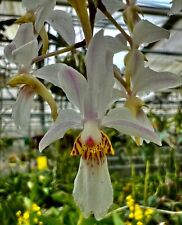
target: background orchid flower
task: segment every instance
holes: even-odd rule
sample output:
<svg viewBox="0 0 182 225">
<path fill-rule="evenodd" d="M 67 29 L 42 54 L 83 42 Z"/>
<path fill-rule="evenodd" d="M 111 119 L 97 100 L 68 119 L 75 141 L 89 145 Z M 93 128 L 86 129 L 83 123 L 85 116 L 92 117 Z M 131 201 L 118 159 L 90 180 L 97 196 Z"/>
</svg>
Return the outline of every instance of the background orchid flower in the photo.
<svg viewBox="0 0 182 225">
<path fill-rule="evenodd" d="M 25 130 L 28 128 L 28 124 L 30 116 L 30 110 L 34 96 L 37 93 L 43 97 L 49 104 L 52 110 L 54 117 L 58 116 L 57 115 L 57 109 L 54 101 L 51 95 L 47 90 L 45 86 L 38 80 L 30 74 L 31 65 L 32 59 L 38 55 L 38 44 L 37 40 L 34 35 L 33 28 L 33 24 L 31 23 L 21 24 L 14 39 L 10 44 L 5 47 L 4 52 L 5 57 L 11 61 L 17 64 L 18 68 L 18 75 L 11 78 L 8 82 L 9 86 L 15 87 L 20 85 L 24 85 L 21 88 L 14 106 L 12 116 L 17 127 Z"/>
<path fill-rule="evenodd" d="M 33 16 L 35 16 L 35 29 L 37 33 L 40 33 L 41 28 L 42 30 L 42 26 L 43 26 L 45 21 L 54 8 L 56 4 L 56 0 L 30 0 L 22 0 L 22 5 L 26 8 L 27 12 L 29 12 L 33 13 Z"/>
<path fill-rule="evenodd" d="M 172 5 L 170 10 L 168 14 L 169 16 L 179 13 L 182 9 L 182 1 L 180 0 L 172 0 Z"/>
<path fill-rule="evenodd" d="M 144 56 L 139 50 L 135 49 L 130 54 L 126 64 L 126 70 L 128 74 L 129 72 L 130 77 L 129 86 L 125 83 L 120 83 L 120 97 L 126 99 L 125 104 L 124 104 L 131 112 L 134 117 L 142 123 L 146 125 L 152 132 L 155 132 L 149 120 L 145 114 L 142 108 L 145 104 L 140 97 L 149 93 L 152 92 L 175 87 L 179 86 L 182 82 L 182 78 L 175 74 L 168 72 L 157 72 L 153 70 L 152 71 L 149 67 L 145 67 L 144 62 Z M 121 74 L 115 66 L 115 73 L 121 77 Z M 142 139 L 136 139 L 137 144 L 142 144 Z"/>
<path fill-rule="evenodd" d="M 118 42 L 114 38 L 107 36 L 103 36 L 103 31 L 99 31 L 93 38 L 88 47 L 86 58 L 87 80 L 78 72 L 71 67 L 60 63 L 47 66 L 36 71 L 35 75 L 51 82 L 55 85 L 61 87 L 67 96 L 68 100 L 74 104 L 78 110 L 68 109 L 60 110 L 59 114 L 55 122 L 40 142 L 39 147 L 40 151 L 54 141 L 63 137 L 65 133 L 68 129 L 82 129 L 80 134 L 76 139 L 70 155 L 75 156 L 80 155 L 81 157 L 79 169 L 74 182 L 73 196 L 78 205 L 86 218 L 92 213 L 97 220 L 103 218 L 113 201 L 113 191 L 107 165 L 107 160 L 106 156 L 109 154 L 113 155 L 114 151 L 110 141 L 106 134 L 102 131 L 102 127 L 112 127 L 123 133 L 136 136 L 141 136 L 160 145 L 159 137 L 145 126 L 137 121 L 126 108 L 114 109 L 105 115 L 112 98 L 112 93 L 114 81 L 113 72 L 113 54 L 118 48 Z"/>
<path fill-rule="evenodd" d="M 27 12 L 24 16 L 20 17 L 16 22 L 17 23 L 21 23 L 32 22 L 34 25 L 36 35 L 40 35 L 42 42 L 43 47 L 42 48 L 42 53 L 45 54 L 48 48 L 48 36 L 44 26 L 45 21 L 49 23 L 68 44 L 73 44 L 75 40 L 75 32 L 73 27 L 72 20 L 71 16 L 67 13 L 61 10 L 54 10 L 54 8 L 56 4 L 56 0 L 48 1 L 50 0 L 35 0 L 31 1 L 27 0 L 23 0 L 22 3 L 25 8 L 26 8 Z"/>
<path fill-rule="evenodd" d="M 17 64 L 19 71 L 22 70 L 27 73 L 30 69 L 32 58 L 36 57 L 38 54 L 38 43 L 34 35 L 32 23 L 27 23 L 19 26 L 19 28 L 12 42 L 5 47 L 4 50 L 4 54 L 7 59 L 12 62 L 16 64 Z"/>
<path fill-rule="evenodd" d="M 157 26 L 147 20 L 140 20 L 139 22 L 135 24 L 133 31 L 131 35 L 132 39 L 132 49 L 134 49 L 138 48 L 143 44 L 149 44 L 160 40 L 165 38 L 169 38 L 170 32 L 167 30 L 163 28 Z M 115 37 L 122 40 L 122 45 L 123 43 L 123 38 L 124 38 L 122 34 L 119 34 Z"/>
</svg>

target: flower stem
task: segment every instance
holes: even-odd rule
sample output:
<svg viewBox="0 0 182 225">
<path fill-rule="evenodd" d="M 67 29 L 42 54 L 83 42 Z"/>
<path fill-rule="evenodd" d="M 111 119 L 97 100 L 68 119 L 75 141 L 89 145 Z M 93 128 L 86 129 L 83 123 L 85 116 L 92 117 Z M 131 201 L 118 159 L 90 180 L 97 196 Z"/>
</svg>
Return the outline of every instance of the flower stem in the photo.
<svg viewBox="0 0 182 225">
<path fill-rule="evenodd" d="M 128 208 L 128 206 L 125 206 L 118 208 L 106 214 L 104 218 L 107 218 L 111 216 L 115 213 L 119 213 Z"/>
<path fill-rule="evenodd" d="M 132 48 L 132 39 L 124 30 L 117 22 L 107 10 L 103 3 L 102 4 L 101 0 L 99 0 L 98 3 L 98 7 L 101 11 L 112 23 L 123 35 L 127 40 L 129 43 Z"/>
<path fill-rule="evenodd" d="M 39 56 L 33 59 L 31 64 L 33 64 L 43 60 L 46 58 L 54 56 L 68 52 L 76 49 L 77 48 L 85 46 L 85 40 L 82 41 L 77 43 L 73 45 L 71 45 L 59 50 L 45 54 Z"/>
<path fill-rule="evenodd" d="M 149 160 L 147 160 L 146 165 L 145 179 L 144 184 L 144 204 L 146 207 L 147 203 L 147 198 L 148 186 L 149 174 L 149 170 L 150 164 Z"/>
<path fill-rule="evenodd" d="M 124 79 L 122 78 L 120 73 L 116 72 L 118 71 L 114 69 L 114 76 L 121 84 L 126 90 L 127 88 L 126 83 Z"/>
<path fill-rule="evenodd" d="M 151 209 L 155 211 L 156 212 L 164 214 L 173 215 L 182 215 L 182 211 L 173 211 L 161 209 L 156 208 L 147 206 L 139 205 L 140 208 L 145 209 Z M 120 207 L 106 214 L 107 215 L 103 218 L 108 218 L 114 214 L 115 213 L 120 213 L 126 209 L 128 209 L 128 206 L 124 206 Z"/>
</svg>

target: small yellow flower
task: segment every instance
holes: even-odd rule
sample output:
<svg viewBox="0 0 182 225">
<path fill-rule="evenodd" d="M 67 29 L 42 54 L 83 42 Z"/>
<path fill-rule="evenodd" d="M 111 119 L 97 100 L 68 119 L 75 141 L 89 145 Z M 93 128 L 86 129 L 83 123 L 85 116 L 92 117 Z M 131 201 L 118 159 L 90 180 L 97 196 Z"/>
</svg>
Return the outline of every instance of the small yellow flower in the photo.
<svg viewBox="0 0 182 225">
<path fill-rule="evenodd" d="M 134 209 L 134 205 L 130 205 L 132 206 L 129 206 L 129 210 L 133 212 L 135 208 Z"/>
<path fill-rule="evenodd" d="M 36 223 L 37 225 L 38 221 L 38 218 L 36 216 L 33 220 L 35 224 Z"/>
<path fill-rule="evenodd" d="M 150 208 L 149 208 L 145 210 L 145 216 L 151 216 L 154 212 L 154 210 Z"/>
<path fill-rule="evenodd" d="M 41 211 L 38 211 L 37 214 L 38 216 L 42 215 Z"/>
<path fill-rule="evenodd" d="M 139 221 L 138 221 L 136 225 L 144 225 L 143 222 Z"/>
<path fill-rule="evenodd" d="M 134 213 L 130 212 L 129 217 L 131 219 L 135 218 L 134 217 Z"/>
<path fill-rule="evenodd" d="M 40 170 L 44 170 L 48 168 L 47 161 L 47 157 L 45 156 L 38 156 L 36 160 L 37 162 L 37 169 Z"/>
<path fill-rule="evenodd" d="M 126 220 L 125 225 L 132 225 L 132 223 L 128 221 L 127 222 Z"/>
<path fill-rule="evenodd" d="M 128 195 L 126 198 L 126 203 L 128 207 L 132 207 L 133 206 L 135 202 L 131 195 Z"/>
<path fill-rule="evenodd" d="M 38 224 L 39 225 L 43 225 L 43 222 L 40 221 Z"/>
<path fill-rule="evenodd" d="M 40 211 L 40 207 L 35 203 L 32 204 L 32 209 L 31 207 L 32 211 L 36 211 L 34 212 L 39 211 Z"/>
<path fill-rule="evenodd" d="M 134 218 L 137 220 L 141 220 L 143 217 L 143 212 L 139 205 L 137 204 L 135 205 Z"/>
<path fill-rule="evenodd" d="M 26 220 L 30 219 L 29 218 L 30 212 L 29 211 L 25 211 L 23 215 L 23 218 Z"/>
<path fill-rule="evenodd" d="M 21 216 L 21 211 L 20 210 L 16 212 L 16 216 L 19 217 Z"/>
</svg>

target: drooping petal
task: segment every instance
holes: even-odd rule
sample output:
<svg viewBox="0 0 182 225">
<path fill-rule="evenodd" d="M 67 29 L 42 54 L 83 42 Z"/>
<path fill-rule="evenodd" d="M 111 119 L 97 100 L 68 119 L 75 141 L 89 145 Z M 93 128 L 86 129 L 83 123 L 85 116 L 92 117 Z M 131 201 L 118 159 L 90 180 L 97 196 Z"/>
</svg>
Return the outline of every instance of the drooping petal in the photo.
<svg viewBox="0 0 182 225">
<path fill-rule="evenodd" d="M 126 134 L 137 137 L 142 137 L 142 138 L 150 141 L 155 143 L 159 145 L 161 145 L 161 143 L 160 139 L 154 131 L 144 124 L 140 123 L 137 119 L 132 116 L 130 112 L 127 108 L 118 108 L 111 110 L 104 118 L 101 124 L 107 127 L 111 127 L 114 128 L 120 132 Z"/>
<path fill-rule="evenodd" d="M 13 51 L 20 47 L 22 47 L 26 44 L 34 40 L 33 26 L 32 23 L 21 24 L 20 26 L 13 41 L 8 45 L 4 48 L 4 54 L 7 59 L 13 62 L 14 58 L 12 54 Z"/>
<path fill-rule="evenodd" d="M 142 20 L 136 24 L 134 28 L 133 34 L 133 38 L 134 42 L 136 45 L 140 45 L 142 43 L 148 43 L 148 44 L 153 42 L 158 41 L 164 38 L 169 38 L 170 32 L 163 28 L 161 28 L 153 24 L 146 20 Z"/>
<path fill-rule="evenodd" d="M 74 129 L 78 129 L 82 128 L 82 119 L 80 114 L 73 110 L 69 109 L 64 109 L 66 110 L 61 110 L 55 122 L 50 128 L 47 132 L 42 139 L 39 144 L 39 150 L 41 151 L 45 148 L 50 144 L 55 141 L 63 137 L 65 133 L 67 130 L 72 128 Z"/>
<path fill-rule="evenodd" d="M 13 61 L 18 64 L 20 65 L 24 65 L 25 68 L 30 66 L 31 64 L 32 59 L 38 55 L 38 43 L 36 39 L 35 39 L 30 42 L 18 48 L 13 51 L 12 52 Z"/>
<path fill-rule="evenodd" d="M 123 50 L 128 50 L 127 44 L 127 40 L 126 39 L 122 34 L 119 34 L 114 37 L 119 41 L 120 41 L 121 47 L 122 50 L 125 51 Z"/>
<path fill-rule="evenodd" d="M 55 10 L 53 11 L 52 11 L 47 19 L 47 21 L 59 34 L 68 44 L 74 44 L 75 40 L 75 32 L 74 30 L 71 16 L 66 12 L 61 10 Z"/>
<path fill-rule="evenodd" d="M 124 98 L 125 100 L 127 97 L 126 92 L 124 90 L 120 90 L 116 88 L 113 88 L 112 97 L 111 103 L 112 103 L 116 101 Z"/>
<path fill-rule="evenodd" d="M 24 45 L 25 44 L 32 41 L 35 38 L 33 28 L 33 24 L 31 23 L 27 23 L 20 25 L 20 26 L 13 41 L 15 43 L 16 47 L 17 48 Z"/>
<path fill-rule="evenodd" d="M 168 14 L 169 16 L 179 13 L 182 9 L 182 1 L 180 0 L 172 0 L 172 6 Z"/>
<path fill-rule="evenodd" d="M 126 73 L 127 73 L 131 76 L 131 80 L 132 80 L 136 77 L 140 77 L 141 70 L 143 70 L 144 66 L 144 57 L 142 53 L 138 50 L 136 49 L 134 49 L 130 51 L 127 58 L 126 69 Z"/>
<path fill-rule="evenodd" d="M 28 129 L 29 122 L 30 116 L 30 111 L 32 104 L 35 93 L 29 86 L 25 85 L 20 91 L 17 98 L 16 102 L 13 108 L 13 110 L 12 117 L 18 129 L 21 129 L 25 131 Z"/>
<path fill-rule="evenodd" d="M 86 57 L 87 79 L 88 79 L 89 89 L 90 102 L 89 104 L 93 111 L 98 112 L 98 117 L 101 118 L 105 112 L 108 104 L 108 102 L 110 102 L 112 95 L 112 89 L 114 84 L 113 67 L 113 54 L 118 48 L 118 43 L 115 39 L 108 36 L 103 37 L 103 29 L 96 34 L 92 40 L 89 45 L 88 50 Z"/>
<path fill-rule="evenodd" d="M 34 72 L 34 74 L 38 77 L 46 80 L 61 88 L 62 88 L 70 102 L 72 102 L 75 106 L 79 108 L 82 113 L 83 111 L 83 103 L 85 94 L 87 91 L 87 83 L 85 78 L 77 71 L 71 67 L 66 65 L 67 64 L 60 63 L 56 63 L 58 64 L 49 65 L 42 68 Z"/>
<path fill-rule="evenodd" d="M 91 160 L 85 160 L 81 158 L 78 172 L 74 182 L 74 186 L 73 195 L 75 200 L 77 204 L 80 208 L 86 218 L 91 214 L 94 214 L 95 218 L 98 220 L 102 219 L 105 215 L 113 202 L 113 191 L 111 182 L 108 170 L 107 162 L 107 158 L 105 156 L 104 162 L 100 164 L 97 164 L 97 161 Z"/>
<path fill-rule="evenodd" d="M 146 127 L 152 131 L 155 132 L 153 127 L 150 121 L 147 116 L 142 109 L 140 109 L 136 116 L 137 120 Z M 136 140 L 136 138 L 138 138 L 138 143 L 136 144 L 141 145 L 142 145 L 143 141 L 143 140 L 142 138 L 135 137 L 135 142 Z M 145 140 L 148 144 L 150 141 L 149 141 L 145 139 Z"/>
<path fill-rule="evenodd" d="M 124 8 L 124 3 L 122 1 L 116 0 L 102 0 L 102 2 L 106 8 L 109 13 L 112 14 L 120 9 Z M 96 15 L 96 19 L 94 20 L 98 21 L 106 17 L 104 15 L 100 10 L 98 10 Z"/>
<path fill-rule="evenodd" d="M 47 0 L 46 4 L 39 8 L 36 13 L 35 28 L 35 29 L 37 32 L 38 33 L 39 33 L 41 29 L 44 24 L 45 20 L 47 19 L 49 15 L 52 11 L 53 10 L 56 3 L 56 0 Z"/>
<path fill-rule="evenodd" d="M 16 48 L 16 47 L 15 43 L 11 42 L 10 44 L 6 45 L 6 47 L 4 49 L 4 54 L 5 58 L 12 62 L 13 61 L 13 57 L 12 53 Z"/>
<path fill-rule="evenodd" d="M 133 82 L 133 93 L 136 94 L 136 93 L 139 94 L 146 91 L 147 92 L 160 90 L 170 88 L 176 87 L 181 85 L 182 83 L 182 78 L 179 76 L 175 74 L 168 72 L 158 72 L 154 71 L 147 67 L 140 70 L 140 73 L 136 76 L 134 77 Z"/>
</svg>

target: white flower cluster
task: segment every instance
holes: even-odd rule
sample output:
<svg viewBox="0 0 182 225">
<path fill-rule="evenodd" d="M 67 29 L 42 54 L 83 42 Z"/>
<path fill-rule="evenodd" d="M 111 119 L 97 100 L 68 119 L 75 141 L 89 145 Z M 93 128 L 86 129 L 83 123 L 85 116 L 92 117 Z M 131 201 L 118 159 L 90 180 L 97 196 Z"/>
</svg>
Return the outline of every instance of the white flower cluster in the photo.
<svg viewBox="0 0 182 225">
<path fill-rule="evenodd" d="M 43 59 L 46 55 L 49 40 L 44 25 L 44 21 L 48 22 L 62 37 L 68 45 L 64 51 L 76 49 L 75 34 L 70 15 L 63 11 L 54 9 L 57 0 L 22 0 L 22 5 L 26 7 L 27 13 L 16 21 L 20 25 L 14 40 L 4 48 L 5 58 L 17 64 L 19 71 L 18 75 L 11 78 L 8 84 L 12 86 L 22 85 L 13 112 L 13 118 L 18 128 L 25 128 L 29 121 L 31 104 L 35 94 L 39 94 L 47 101 L 50 106 L 54 122 L 39 144 L 40 151 L 56 140 L 62 138 L 68 129 L 81 129 L 81 133 L 75 141 L 71 155 L 81 155 L 80 166 L 74 184 L 73 197 L 86 218 L 92 213 L 97 220 L 102 219 L 107 212 L 113 201 L 113 191 L 107 165 L 107 154 L 115 154 L 110 141 L 101 128 L 106 127 L 111 127 L 124 134 L 131 135 L 137 144 L 141 145 L 144 140 L 161 145 L 160 139 L 143 110 L 144 103 L 141 97 L 145 92 L 154 92 L 162 89 L 176 87 L 181 84 L 181 77 L 169 72 L 157 72 L 146 66 L 146 59 L 141 50 L 141 43 L 149 44 L 169 37 L 170 32 L 140 18 L 140 10 L 135 1 L 129 0 L 124 3 L 118 0 L 111 1 L 107 0 L 92 1 L 80 0 L 68 0 L 80 19 L 86 40 L 81 43 L 86 45 L 87 51 L 85 58 L 87 79 L 81 74 L 70 66 L 60 63 L 45 66 L 30 73 L 31 66 L 38 59 Z M 75 105 L 77 110 L 66 109 L 57 111 L 57 106 L 51 94 L 38 78 L 43 79 L 62 89 L 71 103 Z M 94 18 L 96 22 L 106 15 L 121 33 L 115 37 L 104 36 L 104 30 L 101 30 L 93 36 Z M 129 30 L 129 34 L 124 31 L 111 16 L 112 12 L 123 8 L 123 18 Z M 120 71 L 113 63 L 114 54 L 126 50 L 124 73 Z M 181 0 L 175 0 L 169 14 L 177 13 L 182 7 Z M 112 103 L 122 97 L 125 101 L 124 106 L 111 109 Z M 43 50 L 42 55 L 37 56 L 41 45 Z M 91 3 L 90 14 L 87 9 Z M 37 42 L 39 36 L 41 41 Z"/>
</svg>

